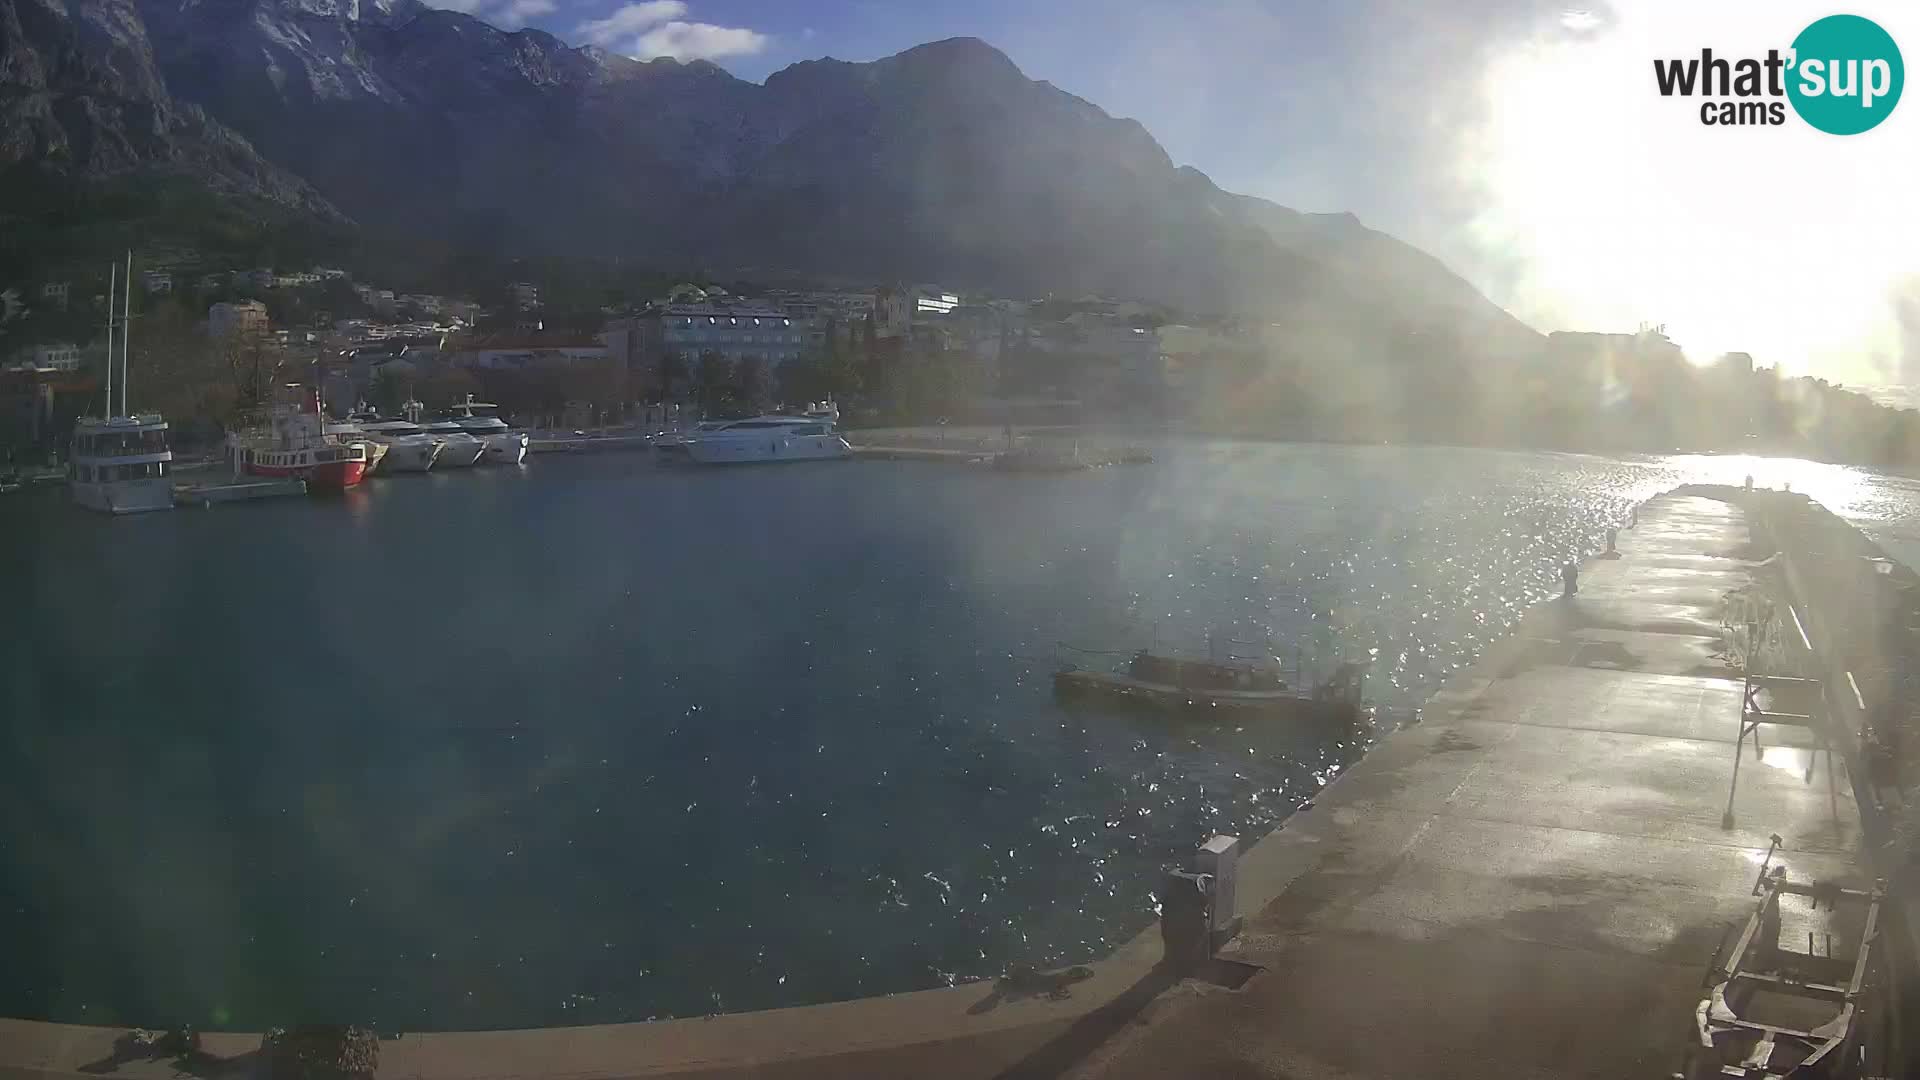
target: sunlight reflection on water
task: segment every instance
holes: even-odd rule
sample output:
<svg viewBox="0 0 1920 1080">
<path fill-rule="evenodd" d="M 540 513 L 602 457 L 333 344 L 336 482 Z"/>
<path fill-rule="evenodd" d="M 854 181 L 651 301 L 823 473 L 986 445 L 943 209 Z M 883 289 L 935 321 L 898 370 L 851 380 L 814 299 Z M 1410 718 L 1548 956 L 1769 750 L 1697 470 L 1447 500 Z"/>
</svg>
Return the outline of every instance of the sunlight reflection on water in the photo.
<svg viewBox="0 0 1920 1080">
<path fill-rule="evenodd" d="M 26 794 L 1 829 L 0 894 L 28 898 L 0 927 L 0 1011 L 95 1022 L 199 1019 L 220 1002 L 244 1029 L 315 1013 L 414 1028 L 596 1022 L 794 1004 L 993 976 L 1011 962 L 1078 962 L 1111 949 L 1151 922 L 1156 871 L 1214 831 L 1260 836 L 1331 780 L 1365 747 L 1246 723 L 1175 725 L 1057 707 L 1049 683 L 1059 646 L 1203 652 L 1209 633 L 1258 636 L 1319 663 L 1371 655 L 1368 696 L 1390 709 L 1414 708 L 1559 586 L 1558 566 L 1598 551 L 1635 502 L 1686 481 L 1790 483 L 1892 544 L 1914 529 L 1920 484 L 1817 463 L 1702 456 L 1615 460 L 1579 455 L 1192 441 L 1156 447 L 1156 464 L 1054 478 L 882 463 L 690 474 L 608 457 L 536 462 L 517 472 L 382 483 L 347 508 L 310 500 L 139 521 L 139 559 L 123 558 L 126 531 L 81 515 L 47 514 L 0 534 L 3 560 L 32 567 L 30 597 L 0 610 L 17 753 L 0 755 L 0 788 Z M 109 658 L 109 680 L 75 668 L 79 656 Z M 112 624 L 73 614 L 112 609 L 135 613 Z M 85 799 L 58 778 L 88 776 Z"/>
</svg>

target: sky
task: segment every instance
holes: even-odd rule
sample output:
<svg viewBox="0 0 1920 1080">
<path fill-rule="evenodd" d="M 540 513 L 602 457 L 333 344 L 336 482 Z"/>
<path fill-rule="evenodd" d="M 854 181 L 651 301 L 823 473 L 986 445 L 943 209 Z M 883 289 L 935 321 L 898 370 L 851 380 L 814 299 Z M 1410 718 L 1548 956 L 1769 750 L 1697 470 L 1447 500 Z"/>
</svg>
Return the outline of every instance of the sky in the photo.
<svg viewBox="0 0 1920 1080">
<path fill-rule="evenodd" d="M 1698 361 L 1740 349 L 1762 364 L 1858 386 L 1920 386 L 1920 214 L 1913 193 L 1920 170 L 1920 91 L 1871 132 L 1847 137 L 1822 134 L 1790 115 L 1785 126 L 1704 127 L 1697 101 L 1659 96 L 1651 61 L 1688 55 L 1763 56 L 1769 47 L 1786 50 L 1803 26 L 1836 10 L 1817 0 L 1347 0 L 985 0 L 933 5 L 880 0 L 439 0 L 507 27 L 529 25 L 628 55 L 710 59 L 750 81 L 810 57 L 871 61 L 923 42 L 965 34 L 996 44 L 1027 73 L 1145 125 L 1177 161 L 1203 170 L 1222 186 L 1307 211 L 1346 211 L 1437 256 L 1534 328 L 1624 331 L 1659 324 Z M 1858 0 L 1843 10 L 1875 20 L 1920 60 L 1920 5 L 1906 0 Z"/>
</svg>

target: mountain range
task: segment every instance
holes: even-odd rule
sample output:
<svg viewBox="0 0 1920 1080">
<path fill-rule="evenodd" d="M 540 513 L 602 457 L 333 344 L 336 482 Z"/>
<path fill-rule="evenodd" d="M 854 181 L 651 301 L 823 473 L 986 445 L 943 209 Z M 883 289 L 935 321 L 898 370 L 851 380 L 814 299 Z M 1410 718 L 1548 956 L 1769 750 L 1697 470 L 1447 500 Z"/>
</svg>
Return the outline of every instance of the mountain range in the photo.
<svg viewBox="0 0 1920 1080">
<path fill-rule="evenodd" d="M 0 0 L 0 175 L 74 184 L 185 177 L 226 198 L 250 200 L 312 218 L 349 221 L 379 242 L 529 254 L 621 255 L 645 263 L 881 279 L 935 280 L 1012 295 L 1093 293 L 1147 299 L 1192 311 L 1307 323 L 1321 339 L 1418 335 L 1459 348 L 1511 353 L 1530 347 L 1538 337 L 1433 258 L 1343 214 L 1307 214 L 1222 190 L 1198 170 L 1177 166 L 1143 126 L 1023 74 L 1005 54 L 974 38 L 933 42 L 872 63 L 807 60 L 751 84 L 707 62 L 637 61 L 530 29 L 513 32 L 414 0 Z"/>
</svg>

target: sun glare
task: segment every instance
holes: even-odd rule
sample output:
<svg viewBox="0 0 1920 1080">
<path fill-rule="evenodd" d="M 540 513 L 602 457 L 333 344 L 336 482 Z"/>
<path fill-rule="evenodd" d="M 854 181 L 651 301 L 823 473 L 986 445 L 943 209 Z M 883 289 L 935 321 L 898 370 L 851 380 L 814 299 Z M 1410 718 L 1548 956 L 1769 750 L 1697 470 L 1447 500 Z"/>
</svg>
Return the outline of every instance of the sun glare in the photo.
<svg viewBox="0 0 1920 1080">
<path fill-rule="evenodd" d="M 1697 362 L 1731 349 L 1749 351 L 1762 364 L 1854 382 L 1889 379 L 1898 371 L 1899 347 L 1890 293 L 1920 251 L 1920 214 L 1889 215 L 1886 208 L 1910 205 L 1902 189 L 1920 169 L 1920 106 L 1908 105 L 1871 133 L 1847 138 L 1822 134 L 1792 116 L 1781 126 L 1716 127 L 1700 123 L 1700 98 L 1661 98 L 1653 83 L 1653 58 L 1697 55 L 1704 46 L 1729 56 L 1764 55 L 1769 47 L 1785 49 L 1807 20 L 1803 4 L 1621 4 L 1603 21 L 1589 12 L 1566 12 L 1531 40 L 1497 58 L 1483 74 L 1486 123 L 1463 139 L 1456 166 L 1487 209 L 1472 225 L 1474 243 L 1494 261 L 1520 270 L 1513 307 L 1539 327 L 1618 331 L 1661 322 Z M 1918 18 L 1882 19 L 1896 40 L 1920 40 Z"/>
</svg>

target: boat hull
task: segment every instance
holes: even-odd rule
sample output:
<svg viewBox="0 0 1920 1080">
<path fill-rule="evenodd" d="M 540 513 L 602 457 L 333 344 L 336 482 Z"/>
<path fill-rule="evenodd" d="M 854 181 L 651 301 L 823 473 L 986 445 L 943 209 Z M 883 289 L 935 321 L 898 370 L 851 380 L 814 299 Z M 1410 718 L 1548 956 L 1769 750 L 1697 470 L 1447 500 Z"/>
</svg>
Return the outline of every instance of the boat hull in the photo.
<svg viewBox="0 0 1920 1080">
<path fill-rule="evenodd" d="M 846 440 L 837 435 L 777 436 L 690 440 L 683 445 L 686 459 L 696 464 L 711 465 L 738 464 L 767 464 L 806 461 L 851 459 L 852 449 Z"/>
<path fill-rule="evenodd" d="M 173 508 L 171 482 L 164 478 L 116 481 L 107 483 L 70 483 L 70 493 L 74 502 L 87 509 L 119 515 L 169 510 Z"/>
<path fill-rule="evenodd" d="M 484 442 L 470 436 L 462 438 L 446 438 L 436 461 L 436 468 L 445 469 L 467 468 L 476 465 L 485 454 L 486 446 Z"/>
<path fill-rule="evenodd" d="M 427 472 L 432 468 L 439 452 L 439 443 L 424 440 L 419 442 L 403 441 L 392 441 L 387 444 L 387 452 L 381 467 L 382 476 L 405 472 Z"/>
<path fill-rule="evenodd" d="M 1213 688 L 1191 688 L 1136 679 L 1125 675 L 1069 668 L 1053 674 L 1056 698 L 1070 702 L 1095 700 L 1180 715 L 1200 715 L 1227 712 L 1240 714 L 1255 713 L 1315 724 L 1350 727 L 1359 721 L 1359 708 L 1353 702 L 1315 698 L 1287 690 L 1244 690 Z"/>
<path fill-rule="evenodd" d="M 501 465 L 516 465 L 523 462 L 528 450 L 530 439 L 525 433 L 511 433 L 486 436 L 482 459 L 486 464 Z"/>
<path fill-rule="evenodd" d="M 359 485 L 365 477 L 367 465 L 364 460 L 344 460 L 297 467 L 278 467 L 249 462 L 244 470 L 251 475 L 275 478 L 295 478 L 307 480 L 309 491 L 341 491 Z"/>
</svg>

